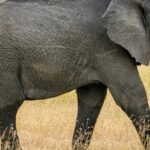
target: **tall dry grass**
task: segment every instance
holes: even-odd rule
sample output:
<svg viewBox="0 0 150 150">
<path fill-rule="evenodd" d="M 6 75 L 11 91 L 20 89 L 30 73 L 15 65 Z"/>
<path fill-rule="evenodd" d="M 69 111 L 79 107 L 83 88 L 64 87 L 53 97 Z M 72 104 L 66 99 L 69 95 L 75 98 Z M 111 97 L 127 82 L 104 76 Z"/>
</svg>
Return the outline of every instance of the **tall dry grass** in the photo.
<svg viewBox="0 0 150 150">
<path fill-rule="evenodd" d="M 73 131 L 75 125 L 75 121 L 77 109 L 77 103 L 75 91 L 62 96 L 43 101 L 25 102 L 18 112 L 17 119 L 17 123 L 18 133 L 20 138 L 21 144 L 24 150 L 71 150 L 71 142 Z M 89 150 L 143 150 L 142 144 L 141 144 L 137 134 L 131 122 L 125 114 L 114 102 L 112 98 L 108 92 L 106 100 L 96 125 L 93 136 L 92 141 L 90 145 Z M 148 97 L 150 101 L 150 67 L 140 67 L 139 70 L 143 81 L 147 91 Z"/>
</svg>

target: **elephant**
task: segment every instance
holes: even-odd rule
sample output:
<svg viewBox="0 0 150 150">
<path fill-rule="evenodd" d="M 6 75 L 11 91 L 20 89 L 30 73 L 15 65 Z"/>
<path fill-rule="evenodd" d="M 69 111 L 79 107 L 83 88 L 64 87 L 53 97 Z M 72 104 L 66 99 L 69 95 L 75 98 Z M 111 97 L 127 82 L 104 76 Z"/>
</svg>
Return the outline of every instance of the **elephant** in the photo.
<svg viewBox="0 0 150 150">
<path fill-rule="evenodd" d="M 20 145 L 16 127 L 16 113 L 25 100 L 32 100 L 50 98 L 66 93 L 73 90 L 77 91 L 78 110 L 75 128 L 72 143 L 72 150 L 86 150 L 90 143 L 95 124 L 106 97 L 107 89 L 109 89 L 116 103 L 127 115 L 131 120 L 145 148 L 150 150 L 150 109 L 148 104 L 148 100 L 145 89 L 137 69 L 138 64 L 148 65 L 150 60 L 150 2 L 149 0 L 8 0 L 0 4 L 0 124 L 1 150 L 18 150 L 22 149 Z"/>
</svg>

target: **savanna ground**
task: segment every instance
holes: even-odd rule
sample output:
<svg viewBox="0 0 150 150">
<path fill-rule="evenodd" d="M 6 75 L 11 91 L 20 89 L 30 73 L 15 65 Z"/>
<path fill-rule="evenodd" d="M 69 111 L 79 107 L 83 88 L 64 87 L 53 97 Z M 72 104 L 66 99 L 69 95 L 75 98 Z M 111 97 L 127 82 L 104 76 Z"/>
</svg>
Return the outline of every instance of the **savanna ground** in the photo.
<svg viewBox="0 0 150 150">
<path fill-rule="evenodd" d="M 18 133 L 20 138 L 21 144 L 24 150 L 71 150 L 71 142 L 73 131 L 75 125 L 75 121 L 77 109 L 77 104 L 76 95 L 74 91 L 59 97 L 50 99 L 43 101 L 25 102 L 18 112 L 17 117 L 17 121 Z M 137 134 L 131 122 L 125 114 L 115 103 L 109 92 L 108 92 L 106 100 L 98 119 L 89 150 L 143 150 L 142 144 L 141 144 Z M 144 66 L 138 68 L 147 91 L 148 97 L 150 101 L 150 67 L 142 67 Z"/>
</svg>

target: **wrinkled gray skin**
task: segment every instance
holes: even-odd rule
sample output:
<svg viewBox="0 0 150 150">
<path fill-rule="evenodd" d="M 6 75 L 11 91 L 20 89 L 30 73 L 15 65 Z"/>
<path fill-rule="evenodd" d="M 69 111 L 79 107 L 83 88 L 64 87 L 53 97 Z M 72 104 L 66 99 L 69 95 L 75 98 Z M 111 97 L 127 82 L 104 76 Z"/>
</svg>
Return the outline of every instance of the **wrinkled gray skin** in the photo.
<svg viewBox="0 0 150 150">
<path fill-rule="evenodd" d="M 110 3 L 110 0 L 45 0 L 41 1 L 37 0 L 12 0 L 0 4 L 0 131 L 2 144 L 1 145 L 1 150 L 12 150 L 21 149 L 17 135 L 15 132 L 16 128 L 16 114 L 18 109 L 25 99 L 31 100 L 49 98 L 57 96 L 77 88 L 78 104 L 78 109 L 77 120 L 73 138 L 72 146 L 74 150 L 84 150 L 88 147 L 96 121 L 104 101 L 108 87 L 115 101 L 122 109 L 131 118 L 145 148 L 149 148 L 149 139 L 150 134 L 148 125 L 150 120 L 149 114 L 150 114 L 146 93 L 138 73 L 135 60 L 131 56 L 126 49 L 118 45 L 110 40 L 103 25 L 101 18 Z M 82 139 L 78 131 L 83 134 Z"/>
</svg>

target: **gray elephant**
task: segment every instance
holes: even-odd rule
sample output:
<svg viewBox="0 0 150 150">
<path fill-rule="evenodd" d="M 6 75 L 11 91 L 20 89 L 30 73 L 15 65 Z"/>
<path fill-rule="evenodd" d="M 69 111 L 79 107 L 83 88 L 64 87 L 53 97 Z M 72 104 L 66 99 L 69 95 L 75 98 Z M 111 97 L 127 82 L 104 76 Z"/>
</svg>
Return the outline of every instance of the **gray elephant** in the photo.
<svg viewBox="0 0 150 150">
<path fill-rule="evenodd" d="M 150 1 L 148 0 L 9 0 L 0 4 L 0 124 L 1 146 L 1 150 L 12 150 L 21 149 L 16 131 L 16 115 L 17 111 L 25 99 L 28 100 L 42 99 L 54 97 L 70 91 L 77 88 L 78 108 L 77 120 L 73 138 L 72 147 L 75 150 L 84 150 L 88 147 L 96 121 L 104 101 L 108 87 L 115 101 L 131 119 L 136 129 L 145 148 L 150 149 L 150 115 L 150 111 L 145 90 L 137 70 L 137 63 L 148 65 L 150 58 Z"/>
</svg>

